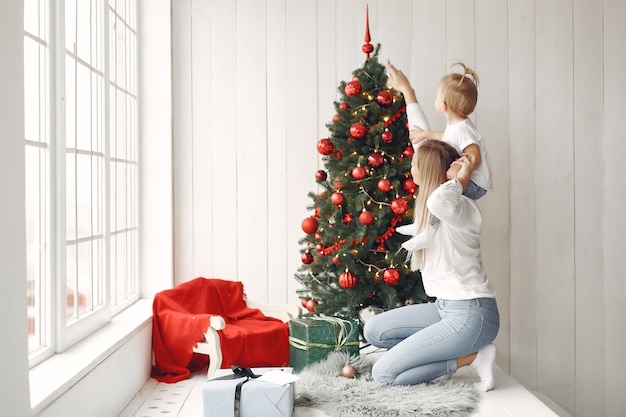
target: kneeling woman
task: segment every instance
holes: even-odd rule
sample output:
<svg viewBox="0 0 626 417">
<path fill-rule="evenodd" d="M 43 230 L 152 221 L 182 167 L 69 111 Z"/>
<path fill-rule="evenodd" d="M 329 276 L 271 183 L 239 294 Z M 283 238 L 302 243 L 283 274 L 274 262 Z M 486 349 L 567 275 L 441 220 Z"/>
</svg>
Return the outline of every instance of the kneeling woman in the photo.
<svg viewBox="0 0 626 417">
<path fill-rule="evenodd" d="M 377 347 L 389 349 L 373 365 L 372 374 L 376 381 L 393 385 L 405 385 L 416 384 L 451 375 L 461 366 L 472 366 L 482 380 L 474 386 L 483 392 L 494 388 L 493 367 L 496 352 L 493 343 L 499 328 L 499 316 L 494 291 L 489 282 L 482 264 L 479 240 L 482 222 L 481 214 L 474 201 L 462 195 L 469 178 L 471 162 L 466 155 L 460 157 L 454 148 L 442 141 L 426 140 L 420 144 L 413 157 L 412 176 L 419 188 L 415 206 L 415 223 L 410 225 L 412 238 L 402 246 L 409 251 L 412 270 L 420 270 L 427 295 L 438 298 L 432 304 L 418 304 L 397 308 L 370 318 L 365 324 L 364 335 L 368 342 Z M 452 163 L 461 167 L 455 179 L 447 181 L 446 172 Z"/>
</svg>

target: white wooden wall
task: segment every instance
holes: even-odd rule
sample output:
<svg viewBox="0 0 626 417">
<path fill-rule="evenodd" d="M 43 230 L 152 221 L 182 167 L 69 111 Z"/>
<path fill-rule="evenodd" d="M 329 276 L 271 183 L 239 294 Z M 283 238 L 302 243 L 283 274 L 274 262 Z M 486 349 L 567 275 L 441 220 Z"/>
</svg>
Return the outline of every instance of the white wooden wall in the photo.
<svg viewBox="0 0 626 417">
<path fill-rule="evenodd" d="M 626 415 L 624 348 L 626 344 L 626 283 L 621 269 L 626 252 L 622 237 L 626 232 L 623 160 L 626 150 L 623 116 L 626 106 L 626 4 L 620 0 L 393 0 L 369 0 L 371 42 L 382 44 L 381 59 L 389 58 L 409 74 L 434 128 L 444 128 L 443 119 L 433 111 L 436 82 L 458 58 L 474 68 L 481 78 L 479 104 L 473 118 L 488 142 L 496 189 L 480 202 L 485 221 L 483 241 L 485 265 L 497 290 L 503 325 L 497 340 L 499 364 L 528 386 L 542 391 L 569 411 L 587 417 Z M 172 0 L 174 121 L 174 197 L 175 271 L 177 283 L 199 276 L 242 280 L 251 297 L 274 302 L 296 302 L 294 273 L 300 264 L 298 240 L 303 236 L 300 225 L 310 201 L 306 193 L 316 189 L 313 172 L 322 166 L 315 146 L 318 139 L 327 136 L 326 123 L 331 119 L 339 81 L 350 79 L 352 71 L 364 63 L 365 0 Z"/>
</svg>

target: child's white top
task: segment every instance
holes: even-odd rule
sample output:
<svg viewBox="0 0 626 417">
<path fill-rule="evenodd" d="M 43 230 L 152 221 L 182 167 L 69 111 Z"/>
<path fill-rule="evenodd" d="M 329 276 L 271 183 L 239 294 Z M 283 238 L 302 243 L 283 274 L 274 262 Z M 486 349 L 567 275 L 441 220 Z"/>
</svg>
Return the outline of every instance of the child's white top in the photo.
<svg viewBox="0 0 626 417">
<path fill-rule="evenodd" d="M 447 125 L 443 135 L 442 140 L 455 147 L 460 154 L 464 149 L 471 144 L 477 144 L 481 154 L 481 163 L 477 169 L 473 171 L 471 179 L 474 183 L 488 191 L 492 191 L 492 178 L 489 159 L 484 139 L 477 130 L 469 118 L 467 118 L 462 121 Z M 428 121 L 421 107 L 418 103 L 411 103 L 406 106 L 409 130 L 416 126 L 424 130 L 430 130 Z M 419 145 L 419 143 L 413 145 L 416 149 Z"/>
</svg>

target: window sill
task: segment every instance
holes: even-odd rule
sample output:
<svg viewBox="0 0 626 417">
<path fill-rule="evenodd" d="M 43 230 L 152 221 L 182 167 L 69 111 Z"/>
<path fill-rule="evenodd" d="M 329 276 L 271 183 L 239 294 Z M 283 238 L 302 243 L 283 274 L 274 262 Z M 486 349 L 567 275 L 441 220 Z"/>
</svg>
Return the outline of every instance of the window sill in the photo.
<svg viewBox="0 0 626 417">
<path fill-rule="evenodd" d="M 146 326 L 151 325 L 152 311 L 152 300 L 142 299 L 137 302 L 116 316 L 106 325 L 84 340 L 62 353 L 56 354 L 29 370 L 31 406 L 35 416 L 84 377 L 103 361 Z"/>
</svg>

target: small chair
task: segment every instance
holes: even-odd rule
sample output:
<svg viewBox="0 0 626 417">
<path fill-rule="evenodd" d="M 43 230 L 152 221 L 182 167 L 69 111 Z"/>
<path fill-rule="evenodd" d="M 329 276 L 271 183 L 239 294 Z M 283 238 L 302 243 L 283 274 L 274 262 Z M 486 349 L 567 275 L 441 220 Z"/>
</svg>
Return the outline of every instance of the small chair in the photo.
<svg viewBox="0 0 626 417">
<path fill-rule="evenodd" d="M 226 321 L 220 316 L 211 316 L 209 326 L 205 333 L 205 337 L 203 341 L 198 343 L 193 352 L 209 356 L 209 361 L 207 374 L 207 378 L 211 377 L 213 373 L 221 367 L 223 357 L 220 339 L 218 332 L 222 330 L 226 327 Z M 301 316 L 301 307 L 296 305 L 288 304 L 268 304 L 260 303 L 246 298 L 245 303 L 248 308 L 257 309 L 261 310 L 265 315 L 279 319 L 286 323 L 292 318 Z"/>
<path fill-rule="evenodd" d="M 260 304 L 247 299 L 242 282 L 213 278 L 198 277 L 155 294 L 153 305 L 153 323 L 152 330 L 153 364 L 151 375 L 160 382 L 173 383 L 188 378 L 192 370 L 198 369 L 209 362 L 208 377 L 219 368 L 227 368 L 233 365 L 249 367 L 287 366 L 289 362 L 289 329 L 287 320 L 300 314 L 300 307 L 294 305 Z"/>
</svg>

